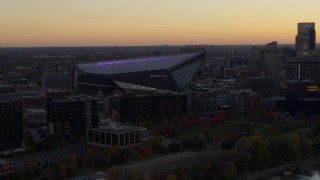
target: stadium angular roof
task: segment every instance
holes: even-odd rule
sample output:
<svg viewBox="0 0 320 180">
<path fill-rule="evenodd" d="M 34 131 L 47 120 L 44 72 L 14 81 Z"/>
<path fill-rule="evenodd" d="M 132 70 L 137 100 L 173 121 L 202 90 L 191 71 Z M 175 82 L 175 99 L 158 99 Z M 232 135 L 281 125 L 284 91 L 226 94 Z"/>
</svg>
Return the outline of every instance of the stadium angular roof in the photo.
<svg viewBox="0 0 320 180">
<path fill-rule="evenodd" d="M 133 59 L 119 60 L 114 60 L 84 64 L 78 64 L 78 69 L 80 69 L 83 73 L 98 74 L 106 75 L 117 74 L 129 73 L 138 72 L 158 70 L 168 69 L 188 62 L 199 57 L 204 53 L 189 53 L 191 54 L 186 54 L 167 56 L 152 57 L 144 58 Z"/>
</svg>

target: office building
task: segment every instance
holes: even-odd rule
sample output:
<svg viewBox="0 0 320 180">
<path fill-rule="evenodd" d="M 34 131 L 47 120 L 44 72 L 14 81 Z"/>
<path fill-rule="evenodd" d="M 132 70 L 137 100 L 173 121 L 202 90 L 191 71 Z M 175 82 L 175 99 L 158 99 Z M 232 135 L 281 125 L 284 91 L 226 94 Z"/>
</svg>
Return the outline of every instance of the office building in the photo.
<svg viewBox="0 0 320 180">
<path fill-rule="evenodd" d="M 111 124 L 113 125 L 103 126 L 96 128 L 88 129 L 87 137 L 87 141 L 88 145 L 90 145 L 102 147 L 107 147 L 118 146 L 121 148 L 125 147 L 138 145 L 144 142 L 148 139 L 147 130 L 147 128 L 135 126 L 129 126 L 119 125 Z"/>
<path fill-rule="evenodd" d="M 319 93 L 318 92 L 318 86 L 316 86 L 314 81 L 308 80 L 291 80 L 286 82 L 286 94 L 287 100 L 294 100 L 302 98 L 312 98 L 316 97 Z"/>
<path fill-rule="evenodd" d="M 243 113 L 249 115 L 253 115 L 258 112 L 261 108 L 261 100 L 258 94 L 250 89 L 240 89 L 240 90 L 232 92 L 233 104 L 232 103 L 233 110 L 237 113 Z"/>
<path fill-rule="evenodd" d="M 12 100 L 0 100 L 0 151 L 8 151 L 20 148 L 22 147 L 23 136 L 22 115 L 22 105 L 20 101 Z"/>
<path fill-rule="evenodd" d="M 48 74 L 44 74 L 41 78 L 42 87 L 44 90 L 51 89 L 61 89 L 68 90 L 72 89 L 72 78 L 70 74 L 64 74 L 54 73 L 50 73 Z"/>
<path fill-rule="evenodd" d="M 249 69 L 251 73 L 255 76 L 266 76 L 264 75 L 271 76 L 278 76 L 280 72 L 284 70 L 284 62 L 280 57 L 280 50 L 276 41 L 274 41 L 265 45 L 267 46 L 263 49 L 261 49 L 256 47 L 252 48 L 251 55 L 252 60 L 249 63 Z"/>
<path fill-rule="evenodd" d="M 242 81 L 242 85 L 241 88 L 246 89 L 251 89 L 256 92 L 258 93 L 261 98 L 267 98 L 276 97 L 280 96 L 280 81 L 278 78 L 270 77 L 247 77 L 240 80 Z"/>
<path fill-rule="evenodd" d="M 215 114 L 214 113 L 221 109 L 221 107 L 230 105 L 231 103 L 231 98 L 229 90 L 228 90 L 224 88 L 210 88 L 198 87 L 194 87 L 189 90 L 189 97 L 188 101 L 190 102 L 189 104 L 191 105 L 190 110 L 192 113 L 202 117 L 211 117 Z"/>
<path fill-rule="evenodd" d="M 108 107 L 108 111 L 111 116 L 116 119 L 120 121 L 127 122 L 127 121 L 131 122 L 135 122 L 156 116 L 163 118 L 161 119 L 166 119 L 170 120 L 175 116 L 183 115 L 187 113 L 187 96 L 182 94 L 167 94 L 145 95 L 136 95 L 125 95 L 114 97 L 109 97 Z"/>
<path fill-rule="evenodd" d="M 296 36 L 295 44 L 297 52 L 298 51 L 303 51 L 314 50 L 316 47 L 316 38 L 315 23 L 311 22 L 305 22 L 303 23 L 298 23 L 298 32 Z"/>
<path fill-rule="evenodd" d="M 315 57 L 313 58 L 293 58 L 287 59 L 286 66 L 286 77 L 287 81 L 290 80 L 308 80 L 308 79 L 315 82 L 316 86 L 320 84 L 320 58 Z"/>
<path fill-rule="evenodd" d="M 73 96 L 63 99 L 50 99 L 47 104 L 47 116 L 49 135 L 52 136 L 81 136 L 86 135 L 87 129 L 96 127 L 98 126 L 97 105 L 97 100 L 88 97 L 78 96 Z"/>
</svg>

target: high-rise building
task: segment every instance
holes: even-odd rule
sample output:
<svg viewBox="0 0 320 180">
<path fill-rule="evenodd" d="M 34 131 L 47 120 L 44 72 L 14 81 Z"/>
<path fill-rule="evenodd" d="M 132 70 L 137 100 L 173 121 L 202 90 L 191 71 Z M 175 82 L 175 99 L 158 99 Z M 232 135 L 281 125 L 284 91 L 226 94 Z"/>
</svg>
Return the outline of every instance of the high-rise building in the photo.
<svg viewBox="0 0 320 180">
<path fill-rule="evenodd" d="M 12 100 L 0 100 L 0 151 L 5 151 L 17 149 L 21 147 L 22 145 L 23 136 L 22 121 L 22 105 L 20 101 Z"/>
<path fill-rule="evenodd" d="M 280 57 L 280 50 L 276 41 L 273 41 L 273 42 L 266 44 L 266 48 L 265 49 L 261 49 L 256 47 L 252 48 L 251 61 L 249 64 L 249 68 L 251 73 L 256 76 L 265 76 L 263 75 L 272 76 L 278 76 L 280 72 L 284 70 L 284 62 Z"/>
<path fill-rule="evenodd" d="M 245 89 L 252 89 L 253 91 L 258 93 L 261 98 L 267 98 L 276 97 L 280 96 L 280 81 L 278 78 L 270 77 L 247 77 L 243 79 L 242 80 L 242 88 Z"/>
<path fill-rule="evenodd" d="M 60 74 L 57 73 L 53 74 L 45 74 L 41 77 L 41 81 L 43 89 L 45 90 L 49 88 L 56 89 L 63 89 L 68 90 L 72 88 L 72 78 L 70 74 Z"/>
<path fill-rule="evenodd" d="M 298 23 L 298 32 L 297 34 L 295 43 L 297 52 L 298 51 L 313 50 L 316 48 L 316 38 L 315 23 L 313 22 L 305 22 L 303 23 Z"/>
<path fill-rule="evenodd" d="M 47 108 L 47 116 L 49 135 L 54 136 L 67 136 L 71 135 L 76 136 L 84 136 L 89 128 L 94 128 L 98 126 L 97 105 L 97 100 L 87 97 L 75 96 L 77 97 L 70 97 L 63 99 L 52 99 L 48 101 Z"/>
<path fill-rule="evenodd" d="M 320 85 L 320 58 L 315 57 L 313 58 L 293 58 L 287 59 L 286 66 L 286 77 L 287 81 L 290 80 L 306 80 L 308 79 L 314 81 L 316 85 Z"/>
</svg>

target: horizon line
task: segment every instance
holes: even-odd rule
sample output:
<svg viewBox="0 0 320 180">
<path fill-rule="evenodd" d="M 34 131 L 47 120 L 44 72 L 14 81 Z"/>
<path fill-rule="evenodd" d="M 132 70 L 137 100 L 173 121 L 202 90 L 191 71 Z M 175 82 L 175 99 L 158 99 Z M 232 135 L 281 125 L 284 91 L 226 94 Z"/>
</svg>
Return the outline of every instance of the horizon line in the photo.
<svg viewBox="0 0 320 180">
<path fill-rule="evenodd" d="M 81 48 L 88 47 L 86 48 L 93 47 L 150 47 L 163 46 L 161 47 L 170 46 L 211 46 L 257 46 L 266 45 L 267 43 L 260 44 L 258 43 L 251 43 L 249 44 L 172 44 L 146 45 L 73 45 L 75 46 L 69 45 L 64 45 L 58 46 L 60 45 L 54 46 L 0 46 L 1 49 L 10 48 Z M 278 45 L 294 45 L 296 44 L 284 43 L 285 44 L 278 43 Z M 316 43 L 316 44 L 320 45 L 320 43 Z"/>
</svg>

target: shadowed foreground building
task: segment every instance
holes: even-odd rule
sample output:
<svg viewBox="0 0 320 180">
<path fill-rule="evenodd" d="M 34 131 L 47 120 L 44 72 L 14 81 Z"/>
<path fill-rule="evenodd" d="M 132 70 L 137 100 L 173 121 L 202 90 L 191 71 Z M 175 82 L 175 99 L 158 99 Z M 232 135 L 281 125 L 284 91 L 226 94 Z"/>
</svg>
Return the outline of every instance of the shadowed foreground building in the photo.
<svg viewBox="0 0 320 180">
<path fill-rule="evenodd" d="M 316 85 L 320 85 L 320 58 L 318 57 L 313 57 L 311 58 L 291 58 L 287 60 L 286 67 L 286 77 L 287 81 L 290 80 L 310 80 L 314 81 Z"/>
<path fill-rule="evenodd" d="M 97 105 L 97 100 L 86 97 L 74 96 L 76 97 L 70 97 L 63 99 L 52 99 L 48 101 L 47 107 L 48 127 L 49 135 L 54 136 L 82 136 L 86 134 L 88 128 L 93 128 L 98 126 Z"/>
<path fill-rule="evenodd" d="M 115 119 L 124 122 L 136 122 L 140 120 L 144 120 L 146 118 L 151 118 L 157 116 L 163 119 L 171 119 L 175 116 L 183 115 L 187 113 L 187 96 L 183 94 L 177 94 L 173 93 L 171 94 L 167 94 L 145 95 L 125 95 L 113 97 L 110 97 L 109 100 L 108 110 L 110 115 Z"/>
<path fill-rule="evenodd" d="M 204 51 L 200 53 L 195 53 L 178 55 L 168 56 L 161 56 L 137 59 L 115 60 L 110 61 L 85 64 L 78 64 L 74 72 L 74 89 L 80 93 L 91 94 L 108 94 L 114 90 L 120 90 L 126 92 L 131 88 L 133 89 L 139 87 L 141 90 L 146 89 L 155 89 L 169 90 L 179 92 L 186 86 L 187 86 L 197 70 L 206 53 Z"/>
<path fill-rule="evenodd" d="M 0 100 L 0 152 L 3 151 L 7 151 L 17 149 L 22 147 L 23 136 L 22 121 L 22 105 L 20 101 L 10 100 Z"/>
</svg>

